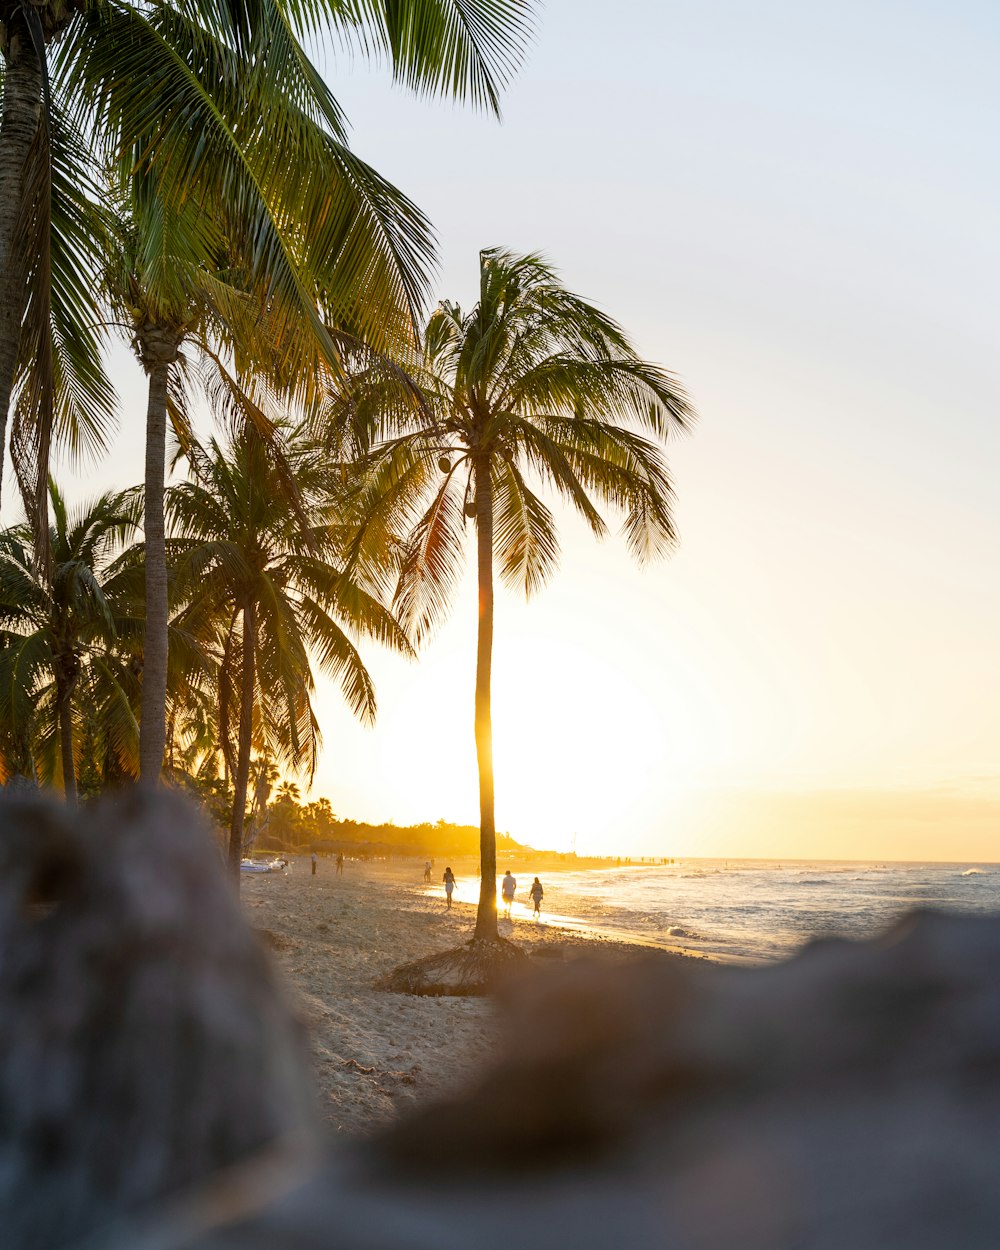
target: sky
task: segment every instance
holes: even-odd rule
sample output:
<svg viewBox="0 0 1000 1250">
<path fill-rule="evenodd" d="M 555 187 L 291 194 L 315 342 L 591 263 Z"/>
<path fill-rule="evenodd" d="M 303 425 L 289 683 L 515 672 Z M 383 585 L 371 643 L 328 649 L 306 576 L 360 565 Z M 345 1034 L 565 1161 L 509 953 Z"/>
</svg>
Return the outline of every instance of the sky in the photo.
<svg viewBox="0 0 1000 1250">
<path fill-rule="evenodd" d="M 698 428 L 669 448 L 681 547 L 668 561 L 638 569 L 616 536 L 596 545 L 572 518 L 564 518 L 561 571 L 530 604 L 500 591 L 495 644 L 494 719 L 498 827 L 533 845 L 608 854 L 1000 860 L 1000 533 L 997 344 L 1000 235 L 996 229 L 1000 11 L 984 3 L 871 0 L 834 6 L 778 0 L 547 1 L 524 68 L 504 96 L 502 122 L 442 101 L 416 100 L 357 58 L 326 57 L 323 69 L 353 125 L 353 147 L 430 214 L 441 248 L 437 295 L 472 303 L 482 246 L 544 251 L 569 285 L 624 323 L 642 354 L 678 374 L 698 407 Z M 360 728 L 325 683 L 318 702 L 325 743 L 313 793 L 327 795 L 339 814 L 365 820 L 479 820 L 472 729 L 476 606 L 471 570 L 452 615 L 417 663 L 367 651 L 380 702 L 377 727 Z M 81 490 L 141 478 L 142 379 L 124 351 L 114 360 L 124 399 L 123 432 L 108 463 L 75 475 Z"/>
</svg>

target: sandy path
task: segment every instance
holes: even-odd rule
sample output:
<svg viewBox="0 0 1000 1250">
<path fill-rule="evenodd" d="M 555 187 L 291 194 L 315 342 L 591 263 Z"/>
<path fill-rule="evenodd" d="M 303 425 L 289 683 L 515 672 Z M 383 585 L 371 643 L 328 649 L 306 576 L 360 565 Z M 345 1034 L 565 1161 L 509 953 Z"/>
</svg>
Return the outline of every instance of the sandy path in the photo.
<svg viewBox="0 0 1000 1250">
<path fill-rule="evenodd" d="M 422 998 L 373 990 L 372 981 L 401 963 L 460 944 L 471 935 L 473 907 L 462 901 L 447 913 L 442 899 L 422 894 L 422 864 L 406 861 L 372 864 L 348 861 L 343 877 L 336 877 L 333 861 L 322 859 L 316 877 L 310 875 L 308 859 L 299 858 L 287 874 L 242 875 L 242 899 L 249 921 L 264 935 L 283 974 L 292 1004 L 306 1022 L 322 1114 L 336 1132 L 361 1132 L 389 1118 L 405 1107 L 459 1083 L 478 1067 L 497 1042 L 499 1033 L 495 1007 L 486 999 Z M 502 932 L 529 948 L 590 948 L 596 939 L 527 921 L 501 922 Z M 458 865 L 460 897 L 473 897 L 472 865 Z"/>
</svg>

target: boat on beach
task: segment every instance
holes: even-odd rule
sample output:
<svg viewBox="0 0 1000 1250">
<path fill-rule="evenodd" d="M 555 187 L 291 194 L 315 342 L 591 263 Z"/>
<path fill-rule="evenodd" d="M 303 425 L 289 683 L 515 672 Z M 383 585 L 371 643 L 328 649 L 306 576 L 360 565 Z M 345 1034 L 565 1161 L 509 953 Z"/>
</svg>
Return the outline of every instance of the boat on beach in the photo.
<svg viewBox="0 0 1000 1250">
<path fill-rule="evenodd" d="M 241 861 L 240 869 L 241 873 L 249 873 L 258 874 L 262 873 L 285 872 L 289 866 L 288 860 L 281 858 L 276 858 L 272 860 L 259 860 L 246 858 Z"/>
</svg>

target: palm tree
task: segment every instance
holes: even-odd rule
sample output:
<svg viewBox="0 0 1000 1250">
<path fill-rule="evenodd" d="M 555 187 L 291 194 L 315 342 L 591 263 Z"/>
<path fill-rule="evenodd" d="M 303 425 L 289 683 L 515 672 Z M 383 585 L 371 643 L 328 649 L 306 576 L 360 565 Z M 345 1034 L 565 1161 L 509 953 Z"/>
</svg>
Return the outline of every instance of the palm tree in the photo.
<svg viewBox="0 0 1000 1250">
<path fill-rule="evenodd" d="M 116 394 L 104 367 L 103 352 L 109 336 L 100 307 L 97 257 L 103 256 L 108 237 L 106 212 L 100 202 L 101 189 L 92 177 L 90 153 L 73 119 L 52 103 L 44 125 L 39 126 L 21 201 L 3 205 L 0 214 L 16 207 L 19 233 L 9 268 L 0 267 L 0 432 L 4 431 L 11 406 L 10 456 L 33 537 L 36 559 L 47 561 L 48 518 L 47 513 L 50 447 L 54 442 L 74 455 L 100 453 L 117 416 Z"/>
<path fill-rule="evenodd" d="M 127 216 L 117 229 L 119 248 L 108 270 L 109 299 L 132 330 L 134 348 L 148 379 L 143 516 L 144 631 L 139 753 L 141 781 L 158 784 L 164 759 L 169 655 L 168 573 L 165 543 L 164 501 L 167 429 L 171 418 L 182 447 L 192 436 L 185 409 L 181 372 L 188 363 L 181 349 L 188 343 L 190 355 L 204 364 L 213 364 L 225 378 L 231 377 L 218 352 L 239 353 L 246 367 L 262 367 L 275 349 L 269 342 L 255 349 L 258 325 L 268 319 L 255 317 L 253 307 L 263 304 L 263 292 L 257 300 L 229 285 L 232 276 L 219 268 L 226 254 L 227 207 L 206 205 L 195 195 L 176 208 L 162 198 L 157 178 L 135 174 L 128 181 Z M 234 380 L 232 389 L 241 396 L 245 393 Z M 239 235 L 239 224 L 230 226 Z"/>
<path fill-rule="evenodd" d="M 424 284 L 430 245 L 425 222 L 406 200 L 345 149 L 340 114 L 320 81 L 288 79 L 286 61 L 268 45 L 262 68 L 240 76 L 239 111 L 258 118 L 240 144 L 269 169 L 267 187 L 280 180 L 280 199 L 239 191 L 238 169 L 222 183 L 207 176 L 180 201 L 173 184 L 149 159 L 174 87 L 170 77 L 163 109 L 150 114 L 148 101 L 118 129 L 135 131 L 143 121 L 149 132 L 119 159 L 118 174 L 132 225 L 128 272 L 119 283 L 138 356 L 149 379 L 145 478 L 146 598 L 147 619 L 140 738 L 141 779 L 149 785 L 159 781 L 165 742 L 165 695 L 168 660 L 167 593 L 162 500 L 169 393 L 184 342 L 192 343 L 228 379 L 221 355 L 238 363 L 232 394 L 245 394 L 250 373 L 265 371 L 299 401 L 309 395 L 312 379 L 340 357 L 345 337 L 359 337 L 376 350 L 405 351 Z M 417 86 L 432 69 L 421 57 L 450 59 L 470 11 L 450 34 L 429 25 L 417 39 L 423 51 L 404 42 L 393 51 L 398 71 L 409 65 Z M 228 98 L 234 50 L 223 40 L 200 33 L 201 45 L 210 45 L 218 66 L 215 81 L 202 62 L 199 76 L 210 81 L 213 99 Z M 477 52 L 452 84 L 457 93 L 476 83 L 497 104 L 488 55 Z M 170 26 L 173 45 L 184 39 Z"/>
<path fill-rule="evenodd" d="M 282 448 L 285 471 L 275 460 L 273 445 L 246 427 L 225 447 L 212 440 L 206 453 L 192 450 L 193 478 L 170 489 L 168 505 L 180 593 L 189 596 L 176 624 L 203 638 L 218 658 L 219 734 L 234 788 L 228 862 L 238 878 L 253 749 L 285 769 L 313 773 L 320 732 L 312 703 L 314 664 L 338 680 L 351 709 L 364 721 L 372 721 L 377 706 L 371 680 L 347 629 L 409 653 L 410 646 L 397 621 L 358 579 L 344 574 L 338 564 L 338 513 L 330 501 L 328 469 L 308 443 L 289 439 Z"/>
<path fill-rule="evenodd" d="M 499 92 L 520 59 L 529 27 L 530 0 L 379 0 L 361 5 L 340 1 L 266 0 L 255 6 L 220 6 L 201 0 L 151 5 L 139 0 L 0 0 L 0 447 L 19 365 L 34 376 L 17 455 L 44 462 L 37 472 L 27 465 L 24 476 L 44 481 L 53 406 L 52 329 L 56 287 L 64 297 L 57 346 L 93 343 L 89 276 L 100 271 L 100 240 L 80 224 L 91 224 L 87 186 L 108 160 L 143 168 L 158 178 L 170 203 L 180 204 L 197 189 L 204 203 L 236 203 L 255 220 L 252 242 L 256 270 L 269 275 L 272 305 L 306 315 L 332 362 L 334 357 L 316 301 L 330 323 L 359 322 L 377 340 L 381 327 L 398 328 L 401 310 L 412 317 L 426 289 L 430 234 L 423 216 L 347 149 L 345 117 L 299 41 L 329 33 L 369 55 L 386 56 L 398 80 L 417 91 L 467 98 L 496 112 Z M 66 133 L 81 160 L 67 160 Z"/>
<path fill-rule="evenodd" d="M 355 451 L 368 452 L 367 522 L 355 546 L 354 559 L 363 565 L 366 545 L 373 535 L 381 541 L 403 520 L 408 531 L 395 599 L 400 618 L 418 642 L 445 613 L 462 570 L 466 524 L 471 522 L 476 536 L 479 606 L 475 726 L 480 791 L 481 887 L 474 941 L 498 941 L 491 705 L 491 679 L 495 562 L 503 581 L 529 595 L 541 587 L 556 567 L 558 552 L 555 518 L 536 491 L 545 486 L 582 517 L 598 538 L 606 533 L 598 502 L 622 514 L 628 548 L 642 561 L 658 555 L 674 543 L 670 485 L 662 446 L 669 430 L 686 428 L 694 415 L 680 385 L 661 368 L 640 359 L 620 325 L 564 287 L 543 258 L 495 249 L 480 253 L 480 300 L 468 314 L 446 301 L 431 315 L 423 334 L 423 363 L 415 376 L 426 402 L 415 406 L 402 389 L 390 390 L 382 377 L 359 375 L 349 395 L 333 402 L 334 423 Z"/>
<path fill-rule="evenodd" d="M 110 393 L 100 369 L 84 367 L 97 357 L 89 283 L 75 275 L 98 269 L 105 223 L 96 223 L 86 179 L 96 160 L 110 161 L 142 227 L 136 279 L 143 298 L 134 301 L 128 318 L 149 383 L 146 480 L 147 616 L 140 740 L 141 778 L 152 785 L 159 781 L 164 749 L 168 641 L 162 506 L 164 450 L 169 381 L 181 344 L 205 309 L 204 285 L 184 283 L 205 259 L 173 251 L 182 219 L 187 219 L 186 239 L 218 251 L 210 226 L 224 220 L 230 238 L 244 239 L 245 280 L 266 294 L 267 320 L 285 342 L 280 368 L 294 390 L 307 390 L 317 349 L 326 366 L 336 368 L 338 352 L 328 324 L 382 349 L 404 350 L 426 285 L 431 246 L 428 224 L 414 206 L 348 150 L 343 115 L 293 33 L 297 26 L 316 32 L 326 17 L 343 37 L 387 54 L 398 77 L 416 90 L 443 91 L 497 108 L 499 88 L 520 56 L 528 19 L 527 0 L 414 0 L 353 8 L 337 0 L 320 7 L 270 0 L 240 16 L 204 3 L 149 7 L 129 0 L 82 5 L 69 0 L 19 6 L 0 0 L 5 71 L 0 148 L 0 189 L 8 187 L 11 199 L 0 211 L 0 447 L 13 386 L 17 397 L 12 454 L 41 559 L 46 528 L 43 491 L 60 381 L 73 370 L 74 426 L 99 444 L 108 417 Z M 53 178 L 70 145 L 71 136 L 82 180 Z M 46 47 L 63 37 L 49 88 Z M 31 224 L 31 239 L 13 239 L 24 221 Z M 76 267 L 66 263 L 70 235 L 76 245 Z"/>
<path fill-rule="evenodd" d="M 228 202 L 203 202 L 199 191 L 180 205 L 171 205 L 155 175 L 122 169 L 122 220 L 115 231 L 119 247 L 108 273 L 109 299 L 131 331 L 135 351 L 148 377 L 144 495 L 145 630 L 140 735 L 140 779 L 147 784 L 158 784 L 164 757 L 166 696 L 169 660 L 168 587 L 163 506 L 167 431 L 171 424 L 182 448 L 193 439 L 187 411 L 193 401 L 208 398 L 210 408 L 267 435 L 273 426 L 253 392 L 263 389 L 270 408 L 278 395 L 308 410 L 315 379 L 328 366 L 305 318 L 292 319 L 274 312 L 270 272 L 257 273 L 246 242 L 256 237 L 253 216 L 245 217 Z M 363 350 L 351 335 L 323 330 L 341 353 Z M 382 329 L 385 343 L 392 341 L 388 319 Z"/>
<path fill-rule="evenodd" d="M 13 735 L 19 726 L 31 726 L 33 769 L 45 782 L 60 778 L 67 802 L 76 802 L 75 697 L 79 687 L 93 680 L 107 695 L 114 684 L 114 665 L 107 660 L 116 636 L 116 605 L 109 575 L 112 555 L 136 527 L 135 509 L 125 495 L 105 494 L 70 517 L 59 489 L 51 482 L 50 497 L 53 521 L 49 538 L 51 561 L 48 571 L 41 568 L 33 553 L 30 528 L 22 525 L 0 533 L 0 713 Z M 43 747 L 58 742 L 58 763 Z"/>
</svg>

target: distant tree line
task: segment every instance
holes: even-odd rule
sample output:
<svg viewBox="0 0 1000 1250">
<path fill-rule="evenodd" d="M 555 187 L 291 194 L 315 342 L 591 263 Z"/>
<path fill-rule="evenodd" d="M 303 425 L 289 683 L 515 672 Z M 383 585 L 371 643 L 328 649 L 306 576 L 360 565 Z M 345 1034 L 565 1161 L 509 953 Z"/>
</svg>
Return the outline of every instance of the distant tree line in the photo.
<svg viewBox="0 0 1000 1250">
<path fill-rule="evenodd" d="M 474 856 L 479 854 L 480 831 L 478 826 L 450 824 L 442 819 L 403 827 L 392 823 L 372 824 L 342 818 L 335 814 L 329 800 L 325 798 L 306 803 L 299 801 L 298 788 L 293 784 L 283 784 L 268 804 L 255 832 L 255 849 L 292 852 L 316 849 L 320 852 L 342 850 L 347 852 L 432 857 L 453 856 Z M 509 852 L 530 850 L 505 833 L 498 833 L 497 838 L 498 849 Z"/>
</svg>

